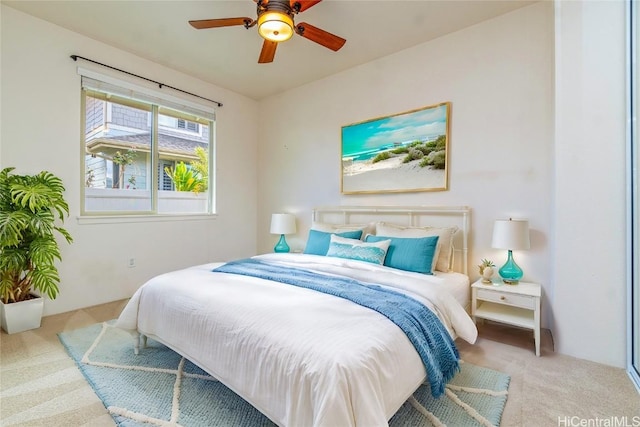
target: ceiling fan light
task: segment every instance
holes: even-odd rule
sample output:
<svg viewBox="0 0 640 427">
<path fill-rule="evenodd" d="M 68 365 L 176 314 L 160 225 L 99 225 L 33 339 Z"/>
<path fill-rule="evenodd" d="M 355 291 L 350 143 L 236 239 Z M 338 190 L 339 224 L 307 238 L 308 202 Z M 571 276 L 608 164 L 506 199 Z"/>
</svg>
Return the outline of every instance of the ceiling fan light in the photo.
<svg viewBox="0 0 640 427">
<path fill-rule="evenodd" d="M 264 39 L 275 42 L 280 42 L 285 41 L 291 38 L 293 34 L 293 19 L 285 13 L 268 11 L 261 14 L 258 19 L 258 32 Z"/>
</svg>

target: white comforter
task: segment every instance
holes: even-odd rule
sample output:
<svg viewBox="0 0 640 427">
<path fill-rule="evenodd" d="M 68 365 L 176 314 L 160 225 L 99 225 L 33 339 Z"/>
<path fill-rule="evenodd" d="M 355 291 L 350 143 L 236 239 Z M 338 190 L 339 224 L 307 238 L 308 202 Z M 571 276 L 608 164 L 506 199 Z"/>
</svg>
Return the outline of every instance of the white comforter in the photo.
<svg viewBox="0 0 640 427">
<path fill-rule="evenodd" d="M 424 380 L 426 373 L 420 357 L 402 330 L 381 314 L 343 299 L 306 289 L 250 277 L 210 272 L 218 263 L 194 267 L 161 275 L 149 281 L 136 292 L 119 317 L 117 326 L 158 339 L 207 371 L 281 426 L 387 426 L 387 421 Z M 454 337 L 458 336 L 471 343 L 475 342 L 477 331 L 471 319 L 460 305 L 446 290 L 446 285 L 439 277 L 405 272 L 358 261 L 302 254 L 268 254 L 258 258 L 331 274 L 347 275 L 356 279 L 392 287 L 421 301 L 435 312 Z"/>
</svg>

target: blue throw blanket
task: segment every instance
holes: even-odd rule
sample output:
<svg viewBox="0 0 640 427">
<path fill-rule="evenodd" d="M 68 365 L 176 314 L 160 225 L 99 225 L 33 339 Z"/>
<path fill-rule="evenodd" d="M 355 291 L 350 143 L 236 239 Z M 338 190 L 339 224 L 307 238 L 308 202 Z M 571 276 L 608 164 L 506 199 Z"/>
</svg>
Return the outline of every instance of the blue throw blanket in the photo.
<svg viewBox="0 0 640 427">
<path fill-rule="evenodd" d="M 437 398 L 444 393 L 445 385 L 459 370 L 459 355 L 451 336 L 436 315 L 424 305 L 416 300 L 399 292 L 387 289 L 378 285 L 362 282 L 346 277 L 325 275 L 302 269 L 286 267 L 256 259 L 243 259 L 227 263 L 212 270 L 216 272 L 227 273 L 249 276 L 306 288 L 347 299 L 353 302 L 376 311 L 391 320 L 403 330 L 420 356 L 425 367 L 433 396 Z"/>
</svg>

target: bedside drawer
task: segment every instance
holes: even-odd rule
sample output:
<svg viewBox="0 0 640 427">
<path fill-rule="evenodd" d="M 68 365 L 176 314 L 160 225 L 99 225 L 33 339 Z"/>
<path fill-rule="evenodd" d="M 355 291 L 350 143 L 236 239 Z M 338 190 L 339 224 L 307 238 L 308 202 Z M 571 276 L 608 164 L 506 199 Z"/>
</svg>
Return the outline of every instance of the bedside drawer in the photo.
<svg viewBox="0 0 640 427">
<path fill-rule="evenodd" d="M 477 299 L 515 306 L 535 310 L 535 298 L 523 295 L 510 294 L 482 289 L 477 289 Z"/>
</svg>

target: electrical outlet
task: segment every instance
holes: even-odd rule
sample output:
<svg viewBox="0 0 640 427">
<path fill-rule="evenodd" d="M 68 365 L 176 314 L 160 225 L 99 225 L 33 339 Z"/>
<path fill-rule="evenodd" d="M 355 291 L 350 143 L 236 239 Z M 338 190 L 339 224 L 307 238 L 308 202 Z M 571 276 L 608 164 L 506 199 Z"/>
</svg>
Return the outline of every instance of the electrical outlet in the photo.
<svg viewBox="0 0 640 427">
<path fill-rule="evenodd" d="M 128 267 L 131 268 L 136 266 L 135 258 L 129 258 L 128 263 Z"/>
</svg>

